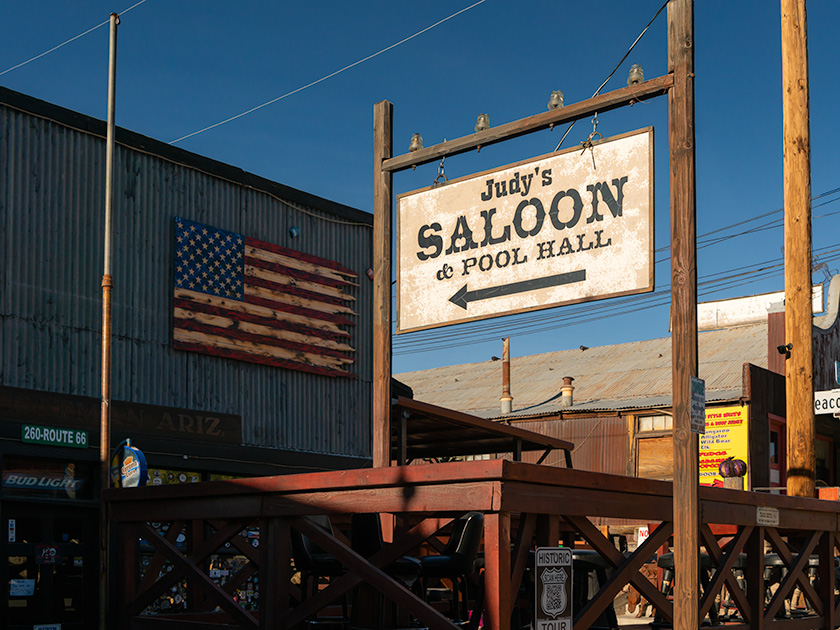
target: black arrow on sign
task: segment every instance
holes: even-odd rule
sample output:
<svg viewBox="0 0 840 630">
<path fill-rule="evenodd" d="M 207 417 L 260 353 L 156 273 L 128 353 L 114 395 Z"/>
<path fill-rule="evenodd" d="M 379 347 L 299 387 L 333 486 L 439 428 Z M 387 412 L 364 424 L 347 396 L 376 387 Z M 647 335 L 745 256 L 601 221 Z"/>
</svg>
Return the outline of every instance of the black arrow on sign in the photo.
<svg viewBox="0 0 840 630">
<path fill-rule="evenodd" d="M 449 301 L 466 310 L 469 302 L 510 295 L 555 286 L 585 281 L 586 277 L 585 269 L 571 272 L 498 286 L 469 291 L 466 284 L 451 297 Z"/>
</svg>

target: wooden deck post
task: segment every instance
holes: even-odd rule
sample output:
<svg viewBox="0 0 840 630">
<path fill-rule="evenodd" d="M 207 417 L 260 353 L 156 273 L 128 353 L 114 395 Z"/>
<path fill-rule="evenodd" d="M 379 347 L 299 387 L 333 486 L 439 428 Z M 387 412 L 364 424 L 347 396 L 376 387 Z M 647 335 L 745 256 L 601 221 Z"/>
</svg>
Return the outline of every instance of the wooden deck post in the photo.
<svg viewBox="0 0 840 630">
<path fill-rule="evenodd" d="M 291 556 L 290 529 L 288 520 L 273 516 L 261 519 L 261 527 L 263 539 L 260 556 L 260 567 L 261 587 L 265 596 L 260 599 L 260 630 L 284 630 L 287 626 L 285 621 L 289 614 L 289 605 L 291 572 L 288 560 Z"/>
<path fill-rule="evenodd" d="M 511 574 L 510 557 L 510 512 L 497 512 L 485 514 L 484 526 L 485 556 L 485 606 L 484 619 L 485 627 L 491 630 L 509 630 L 512 611 L 511 607 L 510 578 Z"/>
<path fill-rule="evenodd" d="M 375 156 L 373 262 L 373 389 L 372 412 L 372 455 L 374 467 L 390 465 L 390 427 L 391 397 L 390 386 L 392 367 L 391 294 L 392 194 L 393 173 L 382 169 L 383 161 L 392 157 L 392 123 L 393 105 L 386 99 L 374 105 L 374 152 Z"/>
<path fill-rule="evenodd" d="M 669 94 L 669 128 L 671 219 L 671 295 L 673 410 L 673 453 L 674 475 L 673 498 L 675 583 L 674 598 L 674 630 L 697 630 L 699 623 L 699 545 L 698 438 L 690 429 L 691 390 L 690 378 L 698 376 L 696 230 L 695 135 L 694 126 L 694 45 L 693 0 L 672 0 L 668 6 L 668 37 L 669 69 L 674 75 L 674 85 Z"/>
<path fill-rule="evenodd" d="M 787 469 L 787 491 L 789 496 L 815 496 L 815 447 L 814 443 L 812 318 L 811 243 L 809 97 L 807 43 L 807 25 L 805 0 L 781 0 L 781 22 L 783 106 L 785 269 L 785 344 L 791 344 L 786 363 Z"/>
</svg>

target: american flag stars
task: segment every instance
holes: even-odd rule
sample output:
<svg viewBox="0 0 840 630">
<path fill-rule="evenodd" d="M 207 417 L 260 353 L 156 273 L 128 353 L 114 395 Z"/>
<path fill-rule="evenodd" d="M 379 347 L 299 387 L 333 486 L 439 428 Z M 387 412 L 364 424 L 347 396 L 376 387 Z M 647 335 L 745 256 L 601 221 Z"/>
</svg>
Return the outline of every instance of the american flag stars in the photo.
<svg viewBox="0 0 840 630">
<path fill-rule="evenodd" d="M 243 293 L 243 267 L 244 245 L 242 236 L 215 228 L 208 229 L 188 220 L 181 219 L 176 224 L 176 264 L 175 287 L 186 288 L 213 295 L 241 300 Z"/>
</svg>

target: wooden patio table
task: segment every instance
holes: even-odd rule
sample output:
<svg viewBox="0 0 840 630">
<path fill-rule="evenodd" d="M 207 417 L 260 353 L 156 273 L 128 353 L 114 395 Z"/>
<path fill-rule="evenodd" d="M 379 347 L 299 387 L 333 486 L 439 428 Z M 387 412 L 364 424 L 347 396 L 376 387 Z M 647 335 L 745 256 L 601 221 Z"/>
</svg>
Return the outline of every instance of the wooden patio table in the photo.
<svg viewBox="0 0 840 630">
<path fill-rule="evenodd" d="M 454 623 L 380 569 L 416 548 L 459 515 L 474 510 L 484 513 L 485 582 L 484 627 L 507 630 L 532 545 L 557 545 L 561 519 L 614 567 L 612 575 L 583 609 L 574 611 L 574 630 L 587 630 L 627 583 L 631 584 L 671 622 L 673 605 L 638 570 L 672 533 L 672 483 L 497 460 L 349 470 L 156 487 L 110 490 L 105 493 L 117 538 L 119 584 L 115 600 L 121 628 L 161 628 L 188 627 L 292 628 L 365 581 L 428 627 L 452 630 Z M 838 540 L 840 503 L 705 487 L 700 489 L 701 537 L 717 568 L 697 612 L 702 620 L 726 584 L 745 623 L 725 626 L 729 630 L 783 626 L 792 630 L 835 627 L 838 613 L 834 593 L 834 555 Z M 356 554 L 341 535 L 330 536 L 303 517 L 314 514 L 347 515 L 366 512 L 400 514 L 416 523 L 409 530 L 395 532 L 393 543 L 367 560 Z M 289 527 L 296 528 L 345 565 L 348 572 L 303 602 L 291 580 Z M 222 587 L 207 574 L 208 558 L 228 542 L 249 559 L 248 571 L 259 574 L 259 611 L 245 611 L 234 599 L 237 577 Z M 616 517 L 661 522 L 645 543 L 629 556 L 620 553 L 587 517 Z M 790 569 L 772 601 L 765 607 L 763 587 L 740 591 L 731 568 L 741 551 L 748 555 L 747 584 L 762 584 L 765 539 Z M 181 613 L 150 615 L 142 612 L 181 579 L 187 579 L 189 608 Z M 780 605 L 798 583 L 815 613 L 806 619 L 774 619 Z M 141 580 L 136 559 L 139 538 L 149 541 L 157 552 Z M 720 549 L 708 524 L 737 525 L 737 533 L 726 548 Z M 803 570 L 812 552 L 820 555 L 820 593 L 810 585 Z M 254 549 L 239 533 L 255 523 L 260 527 L 260 548 Z M 784 536 L 793 531 L 802 542 L 799 549 L 790 548 Z M 181 531 L 187 534 L 187 546 L 177 547 L 174 539 Z M 165 537 L 149 523 L 170 523 Z M 511 531 L 511 514 L 517 515 L 518 531 Z M 173 570 L 162 571 L 167 560 Z"/>
</svg>

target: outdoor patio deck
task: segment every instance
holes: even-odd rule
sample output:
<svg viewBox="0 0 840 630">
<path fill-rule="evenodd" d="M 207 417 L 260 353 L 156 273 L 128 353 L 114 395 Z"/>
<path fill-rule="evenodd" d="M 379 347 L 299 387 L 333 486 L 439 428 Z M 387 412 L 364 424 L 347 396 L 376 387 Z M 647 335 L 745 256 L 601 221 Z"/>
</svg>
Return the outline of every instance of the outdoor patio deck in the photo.
<svg viewBox="0 0 840 630">
<path fill-rule="evenodd" d="M 325 472 L 172 486 L 111 490 L 106 493 L 116 537 L 119 625 L 125 628 L 158 628 L 187 627 L 292 628 L 365 581 L 428 628 L 455 629 L 455 624 L 379 568 L 409 553 L 459 515 L 472 510 L 484 513 L 484 623 L 487 628 L 507 630 L 532 546 L 557 545 L 561 529 L 573 530 L 615 568 L 613 573 L 584 608 L 575 611 L 574 630 L 588 630 L 626 584 L 632 584 L 670 622 L 673 604 L 639 573 L 639 569 L 672 534 L 672 483 L 496 460 Z M 836 628 L 838 612 L 834 589 L 834 558 L 838 544 L 840 503 L 713 488 L 700 488 L 701 539 L 716 568 L 700 602 L 699 619 L 704 619 L 725 585 L 744 621 L 726 626 L 729 630 L 773 628 Z M 367 560 L 354 552 L 343 535 L 330 536 L 303 517 L 318 514 L 342 517 L 361 512 L 394 513 L 409 525 L 395 532 L 393 543 Z M 293 526 L 345 565 L 347 572 L 306 600 L 292 581 L 290 530 Z M 630 518 L 661 524 L 636 552 L 625 558 L 586 517 Z M 741 553 L 746 553 L 746 584 L 763 584 L 765 540 L 789 569 L 770 603 L 765 605 L 764 588 L 741 590 L 731 569 Z M 776 613 L 797 584 L 808 601 L 814 614 L 796 619 L 776 619 Z M 209 561 L 227 547 L 248 560 L 222 584 Z M 247 610 L 234 598 L 238 588 L 257 575 L 259 579 L 259 602 Z M 181 584 L 184 588 L 179 610 L 160 610 L 155 602 Z M 811 554 L 819 554 L 819 593 L 809 582 L 804 571 Z M 733 525 L 722 549 L 709 526 L 713 524 Z M 141 572 L 141 539 L 155 550 Z M 240 534 L 249 528 L 260 533 L 256 547 Z"/>
</svg>

